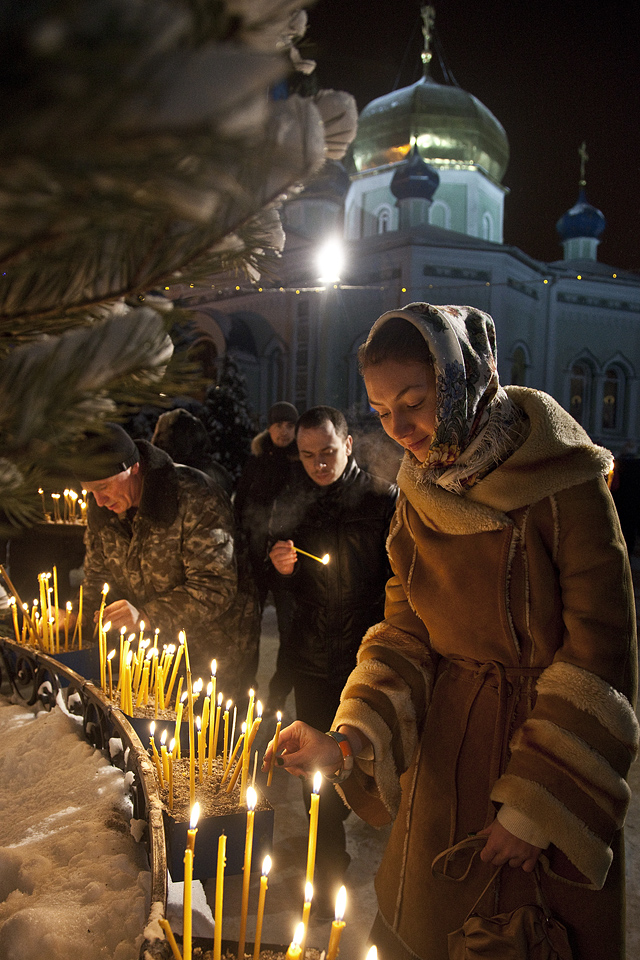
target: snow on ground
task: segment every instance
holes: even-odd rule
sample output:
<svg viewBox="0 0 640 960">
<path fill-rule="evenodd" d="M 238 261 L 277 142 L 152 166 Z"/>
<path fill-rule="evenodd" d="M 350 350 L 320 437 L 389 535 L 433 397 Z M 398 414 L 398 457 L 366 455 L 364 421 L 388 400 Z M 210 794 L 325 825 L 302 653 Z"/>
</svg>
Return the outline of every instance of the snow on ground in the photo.
<svg viewBox="0 0 640 960">
<path fill-rule="evenodd" d="M 26 708 L 0 696 L 0 958 L 8 960 L 137 960 L 149 909 L 150 877 L 145 847 L 135 842 L 129 830 L 130 804 L 127 798 L 123 774 L 83 738 L 79 720 L 58 709 L 46 711 Z"/>
</svg>

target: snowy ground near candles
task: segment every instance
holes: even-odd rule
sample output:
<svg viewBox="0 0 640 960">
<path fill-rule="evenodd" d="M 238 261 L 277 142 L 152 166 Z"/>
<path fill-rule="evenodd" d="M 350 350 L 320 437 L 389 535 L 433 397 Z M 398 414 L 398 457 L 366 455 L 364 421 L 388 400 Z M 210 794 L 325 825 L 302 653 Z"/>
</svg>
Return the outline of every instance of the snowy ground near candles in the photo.
<svg viewBox="0 0 640 960">
<path fill-rule="evenodd" d="M 52 712 L 36 711 L 0 698 L 0 958 L 7 960 L 136 960 L 149 910 L 150 876 L 145 848 L 135 842 L 129 830 L 130 804 L 126 796 L 124 774 L 83 738 L 80 723 L 57 707 Z"/>
</svg>

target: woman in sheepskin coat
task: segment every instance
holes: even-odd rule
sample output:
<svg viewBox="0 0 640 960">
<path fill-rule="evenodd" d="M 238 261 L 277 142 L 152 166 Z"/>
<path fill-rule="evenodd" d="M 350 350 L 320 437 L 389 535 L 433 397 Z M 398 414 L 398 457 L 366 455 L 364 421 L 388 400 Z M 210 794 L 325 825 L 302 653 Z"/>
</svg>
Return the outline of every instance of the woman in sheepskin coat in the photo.
<svg viewBox="0 0 640 960">
<path fill-rule="evenodd" d="M 295 774 L 320 766 L 338 782 L 349 805 L 364 819 L 378 825 L 393 820 L 392 833 L 375 883 L 380 910 L 370 937 L 384 960 L 447 960 L 447 934 L 459 928 L 499 864 L 504 867 L 476 910 L 487 917 L 537 902 L 533 871 L 539 861 L 542 887 L 556 917 L 567 926 L 575 960 L 624 960 L 624 868 L 622 828 L 630 796 L 625 777 L 637 751 L 638 727 L 634 713 L 637 661 L 634 600 L 626 548 L 605 478 L 611 459 L 551 397 L 533 389 L 499 386 L 492 318 L 472 308 L 415 304 L 384 314 L 374 325 L 360 356 L 369 398 L 386 432 L 406 448 L 398 479 L 401 492 L 387 545 L 394 575 L 387 585 L 385 619 L 366 633 L 332 728 L 347 738 L 346 745 L 296 723 L 280 734 L 283 767 Z M 458 880 L 443 876 L 441 853 L 472 834 L 478 835 L 451 863 Z"/>
</svg>

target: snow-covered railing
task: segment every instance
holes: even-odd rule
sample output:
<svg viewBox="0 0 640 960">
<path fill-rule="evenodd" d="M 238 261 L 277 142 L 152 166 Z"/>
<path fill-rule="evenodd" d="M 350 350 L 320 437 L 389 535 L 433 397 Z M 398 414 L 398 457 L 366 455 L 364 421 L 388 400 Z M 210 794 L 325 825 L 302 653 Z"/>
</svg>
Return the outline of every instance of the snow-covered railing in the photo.
<svg viewBox="0 0 640 960">
<path fill-rule="evenodd" d="M 151 875 L 150 912 L 147 927 L 151 936 L 142 943 L 140 959 L 164 960 L 171 956 L 171 949 L 160 931 L 157 921 L 165 916 L 167 897 L 167 866 L 164 825 L 153 765 L 135 731 L 124 714 L 111 703 L 94 684 L 51 656 L 4 638 L 0 637 L 0 692 L 10 695 L 12 691 L 29 706 L 40 703 L 44 709 L 51 710 L 61 698 L 69 713 L 82 717 L 83 734 L 91 744 L 105 753 L 111 763 L 123 770 L 132 805 L 132 825 L 140 824 L 140 837 L 146 844 Z M 158 939 L 152 931 L 157 931 L 161 934 Z"/>
</svg>

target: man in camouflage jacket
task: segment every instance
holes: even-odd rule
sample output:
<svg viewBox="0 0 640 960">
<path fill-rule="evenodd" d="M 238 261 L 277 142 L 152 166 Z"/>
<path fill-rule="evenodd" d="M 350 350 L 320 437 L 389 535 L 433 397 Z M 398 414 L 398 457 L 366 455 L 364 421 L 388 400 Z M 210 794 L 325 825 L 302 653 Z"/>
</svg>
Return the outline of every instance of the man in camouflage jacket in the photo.
<svg viewBox="0 0 640 960">
<path fill-rule="evenodd" d="M 179 630 L 186 633 L 193 678 L 209 676 L 212 658 L 217 660 L 220 689 L 233 698 L 245 695 L 254 680 L 258 657 L 259 617 L 255 587 L 237 553 L 232 507 L 226 494 L 201 471 L 174 463 L 167 454 L 143 440 L 133 442 L 120 427 L 112 426 L 107 453 L 96 460 L 97 470 L 87 467 L 85 474 L 94 479 L 82 480 L 89 495 L 85 566 L 84 607 L 91 630 L 101 601 L 104 582 L 110 586 L 103 621 L 111 620 L 112 629 L 134 630 L 143 620 L 147 636 L 159 627 L 161 643 L 177 643 Z"/>
</svg>

